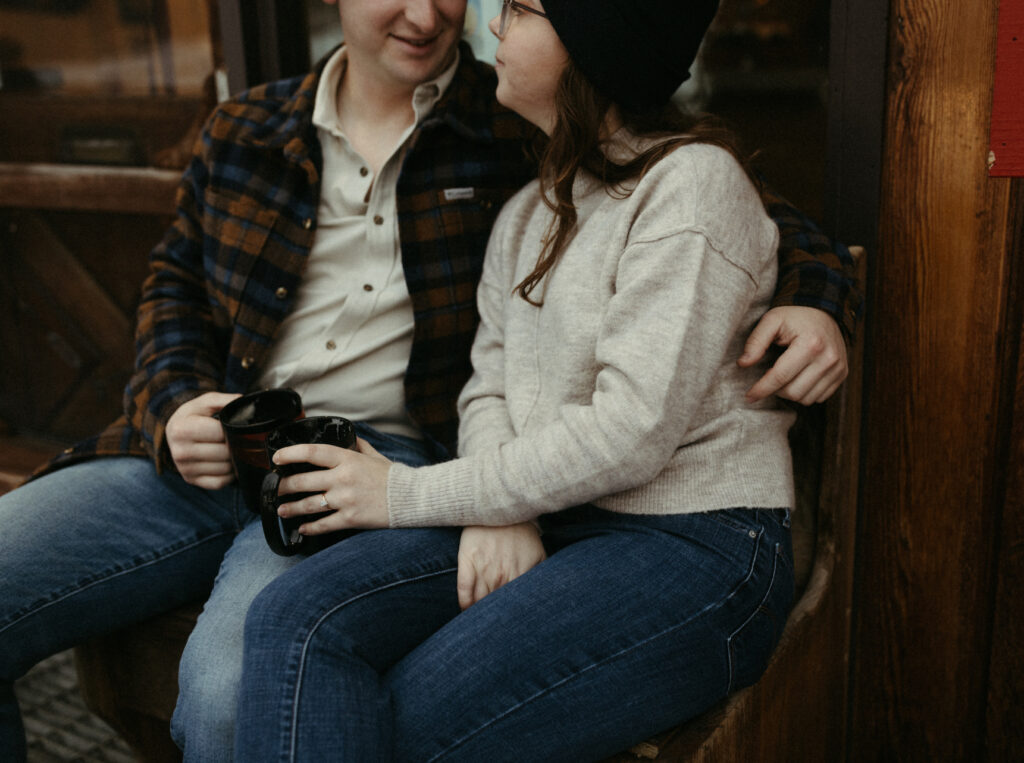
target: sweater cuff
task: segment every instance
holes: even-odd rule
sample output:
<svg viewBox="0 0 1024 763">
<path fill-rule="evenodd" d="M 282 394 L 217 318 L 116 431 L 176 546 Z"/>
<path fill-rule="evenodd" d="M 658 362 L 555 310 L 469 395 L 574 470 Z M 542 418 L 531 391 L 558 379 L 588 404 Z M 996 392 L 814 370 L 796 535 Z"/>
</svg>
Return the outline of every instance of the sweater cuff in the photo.
<svg viewBox="0 0 1024 763">
<path fill-rule="evenodd" d="M 431 466 L 413 467 L 395 462 L 389 471 L 387 482 L 387 499 L 390 528 L 400 528 L 442 526 L 462 526 L 479 523 L 474 515 L 475 502 L 474 498 L 472 458 L 463 458 Z"/>
</svg>

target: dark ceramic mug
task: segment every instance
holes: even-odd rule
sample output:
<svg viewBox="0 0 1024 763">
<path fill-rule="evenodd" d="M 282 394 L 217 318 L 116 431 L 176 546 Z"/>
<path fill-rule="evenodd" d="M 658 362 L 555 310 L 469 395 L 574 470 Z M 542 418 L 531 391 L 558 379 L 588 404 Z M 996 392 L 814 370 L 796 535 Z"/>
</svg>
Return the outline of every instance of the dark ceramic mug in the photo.
<svg viewBox="0 0 1024 763">
<path fill-rule="evenodd" d="M 346 531 L 318 536 L 303 536 L 297 531 L 300 525 L 327 515 L 330 511 L 298 517 L 282 518 L 277 514 L 280 504 L 308 497 L 311 493 L 278 495 L 279 482 L 285 477 L 322 468 L 308 463 L 294 463 L 276 466 L 264 477 L 261 488 L 260 511 L 265 537 L 270 548 L 279 555 L 288 556 L 301 552 L 312 553 L 355 531 Z M 280 449 L 299 444 L 327 444 L 350 449 L 355 449 L 356 435 L 352 422 L 339 416 L 316 416 L 295 421 L 278 427 L 267 436 L 265 446 L 267 460 L 272 464 L 273 455 Z"/>
<path fill-rule="evenodd" d="M 215 416 L 221 423 L 229 447 L 232 464 L 247 507 L 255 514 L 260 514 L 260 492 L 264 478 L 273 469 L 265 448 L 267 435 L 282 425 L 304 417 L 301 399 L 298 393 L 289 388 L 275 388 L 245 394 L 222 408 Z"/>
</svg>

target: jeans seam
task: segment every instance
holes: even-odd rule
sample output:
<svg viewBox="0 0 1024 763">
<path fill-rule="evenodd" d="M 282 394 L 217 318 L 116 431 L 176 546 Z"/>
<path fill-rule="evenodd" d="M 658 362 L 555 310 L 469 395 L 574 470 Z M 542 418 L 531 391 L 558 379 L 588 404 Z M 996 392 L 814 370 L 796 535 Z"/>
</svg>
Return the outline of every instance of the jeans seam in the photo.
<svg viewBox="0 0 1024 763">
<path fill-rule="evenodd" d="M 311 640 L 320 626 L 330 617 L 348 605 L 367 596 L 403 585 L 447 574 L 457 571 L 457 567 L 448 566 L 442 569 L 417 575 L 413 577 L 408 577 L 378 586 L 350 597 L 344 601 L 339 603 L 319 617 L 310 629 L 302 643 L 297 669 L 291 709 L 289 748 L 286 760 L 296 761 L 297 736 L 299 715 L 298 711 L 299 699 L 302 689 L 303 677 L 307 654 Z"/>
<path fill-rule="evenodd" d="M 708 612 L 723 606 L 735 596 L 737 592 L 752 576 L 756 567 L 757 550 L 755 550 L 750 568 L 740 583 L 723 598 L 710 603 L 690 617 L 630 645 L 587 666 L 536 692 L 532 695 L 510 707 L 461 737 L 429 759 L 426 763 L 432 763 L 463 744 L 482 731 L 539 698 L 598 667 L 621 657 L 645 645 L 688 625 L 702 617 Z M 757 537 L 759 546 L 764 531 Z M 732 665 L 729 661 L 730 684 Z M 774 567 L 771 581 L 774 582 Z"/>
<path fill-rule="evenodd" d="M 166 560 L 198 546 L 226 535 L 232 534 L 231 531 L 222 531 L 197 540 L 187 545 L 169 552 L 163 552 L 149 560 L 98 578 L 83 585 L 78 585 L 72 590 L 25 612 L 0 628 L 0 634 L 13 627 L 25 619 L 82 592 L 86 591 L 95 586 Z"/>
<path fill-rule="evenodd" d="M 778 568 L 778 559 L 780 551 L 780 544 L 776 544 L 772 560 L 772 572 L 764 595 L 750 614 L 729 636 L 726 643 L 726 654 L 728 662 L 728 673 L 729 679 L 727 689 L 727 695 L 733 691 L 734 669 L 732 643 L 734 638 L 755 616 L 761 609 L 773 590 Z M 750 573 L 753 574 L 753 565 Z"/>
</svg>

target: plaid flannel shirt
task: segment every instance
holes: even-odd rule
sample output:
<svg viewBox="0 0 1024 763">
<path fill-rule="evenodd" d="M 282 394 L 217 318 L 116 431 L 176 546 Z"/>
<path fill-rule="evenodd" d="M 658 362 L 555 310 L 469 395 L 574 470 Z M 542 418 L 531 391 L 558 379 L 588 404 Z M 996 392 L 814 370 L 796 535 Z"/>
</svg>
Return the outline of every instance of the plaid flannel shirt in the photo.
<svg viewBox="0 0 1024 763">
<path fill-rule="evenodd" d="M 851 342 L 863 309 L 863 298 L 857 278 L 857 267 L 848 248 L 841 242 L 831 239 L 820 231 L 816 224 L 768 187 L 762 184 L 762 198 L 767 211 L 780 230 L 778 281 L 772 307 L 789 305 L 813 307 L 829 313 L 838 324 L 847 342 Z"/>
<path fill-rule="evenodd" d="M 312 74 L 256 87 L 220 105 L 206 125 L 178 190 L 176 220 L 150 256 L 150 274 L 143 286 L 136 331 L 136 367 L 124 393 L 125 414 L 101 433 L 65 451 L 39 473 L 99 455 L 130 455 L 154 458 L 158 469 L 174 468 L 164 441 L 165 423 L 179 405 L 207 391 L 246 392 L 255 382 L 279 324 L 292 308 L 315 232 L 322 163 L 311 111 L 322 64 Z M 478 321 L 475 294 L 490 229 L 502 204 L 533 177 L 535 168 L 523 147 L 536 130 L 494 101 L 495 74 L 462 44 L 460 64 L 451 86 L 410 138 L 396 190 L 403 267 L 414 311 L 414 338 L 405 380 L 408 413 L 443 455 L 454 454 L 457 426 L 455 400 L 471 372 L 469 352 Z M 813 224 L 781 199 L 768 196 L 765 203 L 781 225 L 784 243 L 799 246 L 781 253 L 778 305 L 797 304 L 824 308 L 851 334 L 858 305 L 849 253 L 820 233 Z"/>
</svg>

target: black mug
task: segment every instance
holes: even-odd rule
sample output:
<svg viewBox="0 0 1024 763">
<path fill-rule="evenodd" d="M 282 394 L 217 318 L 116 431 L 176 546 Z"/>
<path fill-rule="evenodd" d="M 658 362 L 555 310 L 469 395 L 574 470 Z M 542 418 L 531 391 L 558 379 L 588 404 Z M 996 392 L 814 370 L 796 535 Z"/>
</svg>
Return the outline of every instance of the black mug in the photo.
<svg viewBox="0 0 1024 763">
<path fill-rule="evenodd" d="M 278 495 L 279 481 L 287 476 L 320 469 L 320 467 L 307 463 L 295 463 L 276 466 L 263 479 L 260 494 L 260 512 L 265 537 L 270 548 L 279 555 L 288 556 L 301 552 L 313 553 L 356 531 L 342 531 L 319 536 L 303 536 L 297 531 L 300 525 L 317 519 L 330 513 L 329 511 L 297 517 L 283 518 L 276 513 L 281 503 L 299 500 L 313 494 L 305 493 Z M 299 444 L 327 444 L 350 449 L 355 449 L 356 435 L 352 422 L 339 416 L 317 416 L 299 420 L 280 426 L 267 435 L 265 446 L 267 461 L 272 464 L 273 455 L 280 449 Z"/>
<path fill-rule="evenodd" d="M 260 492 L 264 477 L 270 472 L 272 465 L 268 458 L 265 446 L 266 436 L 281 425 L 302 418 L 304 414 L 301 399 L 298 393 L 288 388 L 274 388 L 245 394 L 222 408 L 215 416 L 220 422 L 224 431 L 233 467 L 247 507 L 255 514 L 260 514 Z"/>
</svg>

